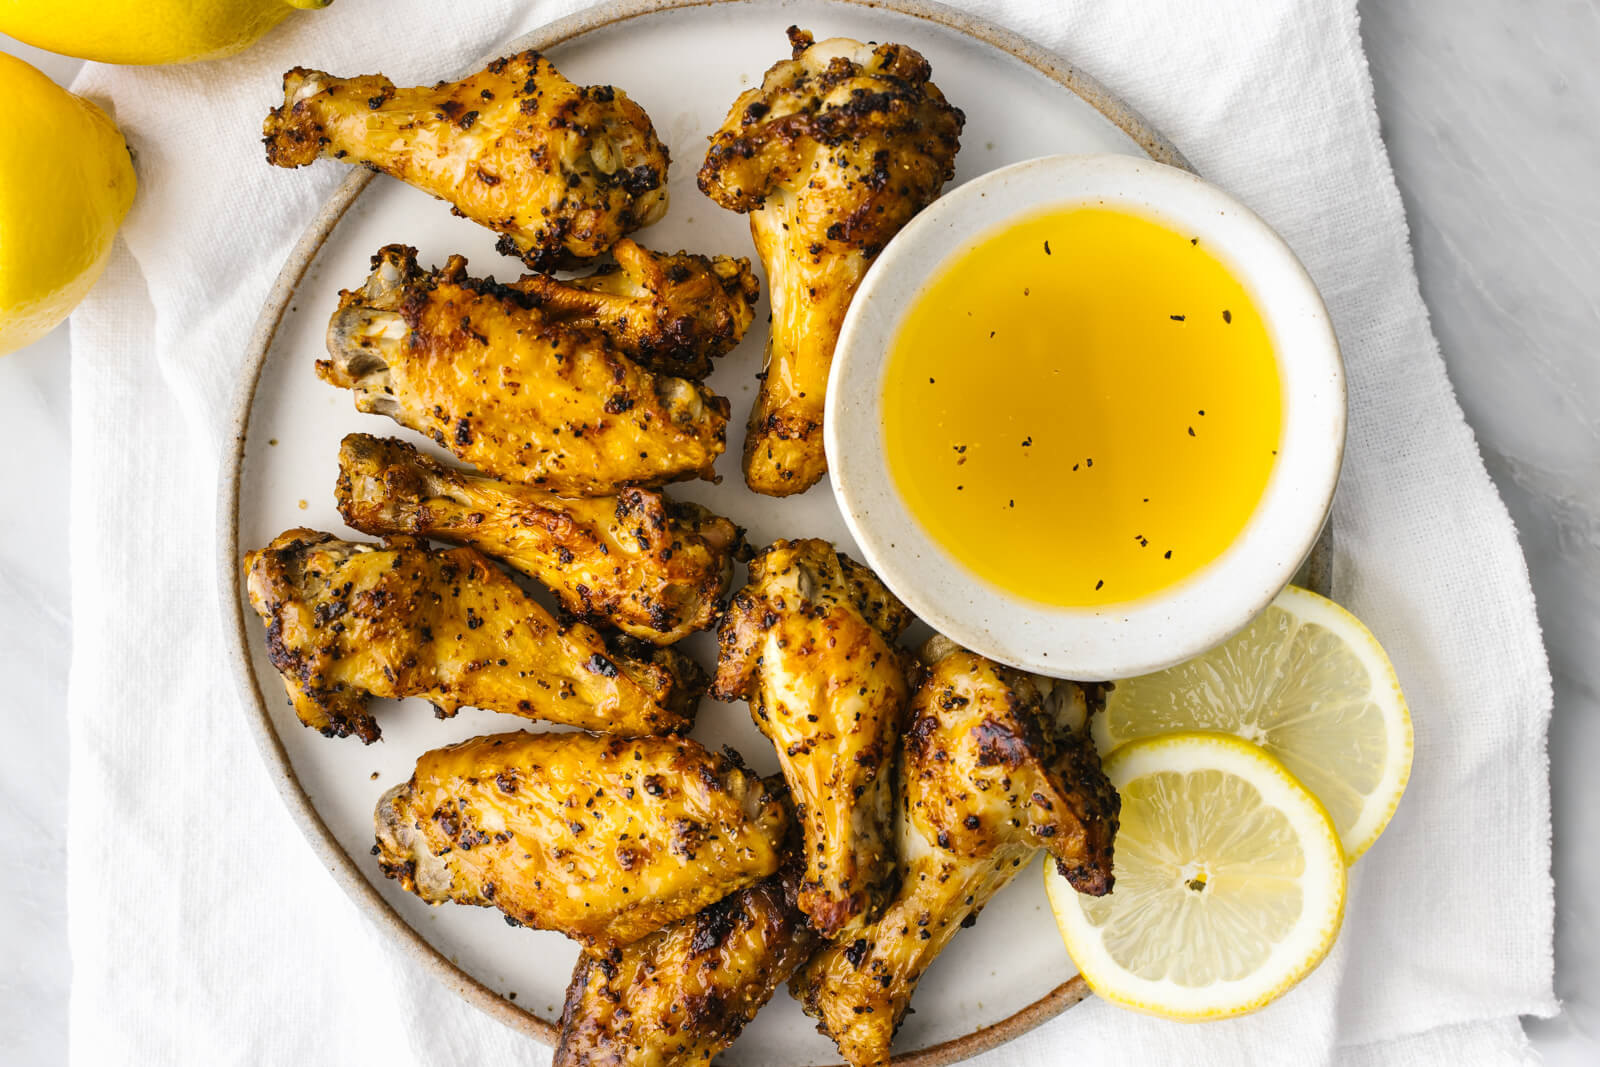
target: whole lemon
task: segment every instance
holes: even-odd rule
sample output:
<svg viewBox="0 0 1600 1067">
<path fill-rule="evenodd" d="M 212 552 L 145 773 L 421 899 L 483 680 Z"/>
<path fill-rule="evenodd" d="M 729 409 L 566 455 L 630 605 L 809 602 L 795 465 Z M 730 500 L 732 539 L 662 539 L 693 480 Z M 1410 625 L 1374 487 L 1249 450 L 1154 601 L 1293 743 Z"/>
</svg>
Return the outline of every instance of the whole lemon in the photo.
<svg viewBox="0 0 1600 1067">
<path fill-rule="evenodd" d="M 117 126 L 99 107 L 62 89 L 34 67 L 11 56 L 0 53 L 0 98 L 7 101 L 6 118 L 0 122 L 0 356 L 25 346 L 62 321 L 102 272 L 117 230 L 134 197 L 136 180 L 128 148 Z"/>
<path fill-rule="evenodd" d="M 223 57 L 243 50 L 296 9 L 326 8 L 333 0 L 0 0 L 0 31 L 38 48 L 82 59 L 115 64 L 156 64 L 189 62 Z"/>
</svg>

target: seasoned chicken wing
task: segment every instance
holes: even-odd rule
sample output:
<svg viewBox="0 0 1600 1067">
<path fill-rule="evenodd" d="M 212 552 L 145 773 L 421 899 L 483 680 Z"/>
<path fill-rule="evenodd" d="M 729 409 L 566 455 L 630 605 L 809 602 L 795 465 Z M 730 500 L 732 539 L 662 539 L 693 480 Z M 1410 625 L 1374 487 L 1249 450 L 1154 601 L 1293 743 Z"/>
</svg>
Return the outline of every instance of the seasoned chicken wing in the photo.
<svg viewBox="0 0 1600 1067">
<path fill-rule="evenodd" d="M 800 865 L 786 859 L 779 873 L 627 946 L 600 955 L 580 954 L 566 997 L 553 1067 L 681 1067 L 707 1063 L 733 1042 L 762 1005 L 822 945 L 795 904 Z"/>
<path fill-rule="evenodd" d="M 907 661 L 894 642 L 913 617 L 868 568 L 837 552 L 826 540 L 777 541 L 749 564 L 749 584 L 736 594 L 719 631 L 719 661 L 713 691 L 719 700 L 748 699 L 755 723 L 774 744 L 802 829 L 807 871 L 797 900 L 815 928 L 829 939 L 873 917 L 893 890 L 896 876 L 892 839 L 893 765 L 910 688 Z"/>
<path fill-rule="evenodd" d="M 699 379 L 710 373 L 713 359 L 733 349 L 743 337 L 752 320 L 760 288 L 747 259 L 718 256 L 709 258 L 684 252 L 674 254 L 656 253 L 624 238 L 611 249 L 614 262 L 585 277 L 564 282 L 546 274 L 531 274 L 507 286 L 528 295 L 549 320 L 595 327 L 624 354 L 656 373 Z"/>
<path fill-rule="evenodd" d="M 714 754 L 689 738 L 616 738 L 588 733 L 513 733 L 481 737 L 423 754 L 410 781 L 383 794 L 375 813 L 378 861 L 384 873 L 424 900 L 498 907 L 513 924 L 559 931 L 600 953 L 628 944 L 776 872 L 790 819 L 781 794 L 726 755 Z"/>
<path fill-rule="evenodd" d="M 284 75 L 284 103 L 269 114 L 264 125 L 267 161 L 280 167 L 299 167 L 323 157 L 371 166 L 453 204 L 455 212 L 502 234 L 499 249 L 539 268 L 556 268 L 602 254 L 625 234 L 659 220 L 666 212 L 668 155 L 642 108 L 611 86 L 580 87 L 567 80 L 539 53 L 526 52 L 494 61 L 486 69 L 461 80 L 427 87 L 400 88 L 381 75 L 342 78 L 298 67 Z"/>
<path fill-rule="evenodd" d="M 923 654 L 933 662 L 914 699 L 900 766 L 899 845 L 903 874 L 900 890 L 878 921 L 823 950 L 792 982 L 792 991 L 854 1067 L 888 1063 L 892 1039 L 928 964 L 1040 848 L 1048 851 L 1064 874 L 1082 892 L 1100 895 L 1109 891 L 1119 799 L 1102 772 L 1085 724 L 1089 701 L 1100 696 L 1069 682 L 1052 683 L 1001 666 L 936 637 Z"/>
<path fill-rule="evenodd" d="M 713 461 L 724 450 L 728 403 L 698 383 L 651 373 L 616 350 L 596 329 L 550 322 L 524 293 L 466 276 L 464 258 L 452 256 L 443 270 L 427 273 L 418 267 L 413 249 L 389 245 L 374 258 L 374 271 L 361 289 L 343 292 L 327 333 L 330 359 L 317 362 L 317 373 L 330 384 L 354 390 L 358 410 L 385 415 L 428 436 L 460 458 L 496 476 L 568 494 L 610 495 L 623 485 L 656 485 L 692 477 L 712 478 Z"/>
<path fill-rule="evenodd" d="M 267 628 L 267 649 L 301 721 L 330 737 L 357 736 L 369 744 L 379 738 L 379 726 L 366 707 L 369 696 L 392 698 L 422 696 L 444 717 L 468 706 L 626 735 L 687 731 L 706 680 L 695 662 L 680 653 L 616 639 L 611 648 L 597 631 L 581 623 L 560 625 L 489 560 L 468 547 L 433 552 L 411 537 L 394 537 L 383 547 L 340 540 L 330 534 L 293 528 L 244 558 L 248 596 Z"/>
<path fill-rule="evenodd" d="M 351 527 L 372 535 L 412 535 L 471 546 L 544 583 L 573 615 L 595 623 L 608 623 L 641 640 L 664 646 L 714 624 L 732 578 L 734 553 L 743 545 L 740 528 L 694 504 L 674 501 L 653 490 L 631 488 L 610 497 L 567 497 L 465 471 L 435 461 L 405 442 L 352 433 L 342 440 L 336 497 L 341 515 Z"/>
<path fill-rule="evenodd" d="M 742 94 L 715 135 L 699 175 L 699 187 L 722 207 L 749 214 L 753 239 L 767 273 L 772 314 L 764 377 L 749 423 L 742 465 L 748 486 L 759 493 L 782 496 L 805 491 L 827 473 L 821 433 L 825 388 L 840 327 L 857 287 L 876 254 L 914 214 L 933 200 L 951 175 L 964 117 L 929 80 L 930 64 L 914 50 L 899 44 L 869 45 L 842 37 L 815 43 L 809 33 L 790 28 L 793 58 L 773 65 L 761 85 Z"/>
</svg>

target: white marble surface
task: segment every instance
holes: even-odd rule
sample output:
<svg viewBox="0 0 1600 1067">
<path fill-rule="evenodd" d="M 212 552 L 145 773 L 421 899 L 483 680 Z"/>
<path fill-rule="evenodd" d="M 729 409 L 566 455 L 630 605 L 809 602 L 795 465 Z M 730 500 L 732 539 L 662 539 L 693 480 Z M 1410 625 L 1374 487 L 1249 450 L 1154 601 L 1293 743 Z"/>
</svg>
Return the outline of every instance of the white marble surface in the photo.
<svg viewBox="0 0 1600 1067">
<path fill-rule="evenodd" d="M 1555 678 L 1556 704 L 1551 740 L 1557 891 L 1557 988 L 1566 1010 L 1554 1020 L 1527 1023 L 1534 1046 L 1557 1067 L 1600 1063 L 1600 831 L 1600 668 L 1600 333 L 1600 215 L 1592 204 L 1600 176 L 1600 6 L 1591 0 L 1363 0 L 1364 34 L 1387 140 L 1410 221 L 1422 288 L 1463 406 L 1523 538 Z M 0 671 L 8 698 L 0 702 L 0 836 L 8 862 L 8 890 L 0 899 L 0 1063 L 23 1065 L 63 1063 L 69 967 L 64 926 L 65 694 L 70 638 L 66 544 L 69 362 L 65 327 L 24 352 L 0 359 L 0 478 L 9 504 L 0 508 Z M 66 84 L 77 65 L 0 38 L 0 50 L 23 56 Z"/>
</svg>

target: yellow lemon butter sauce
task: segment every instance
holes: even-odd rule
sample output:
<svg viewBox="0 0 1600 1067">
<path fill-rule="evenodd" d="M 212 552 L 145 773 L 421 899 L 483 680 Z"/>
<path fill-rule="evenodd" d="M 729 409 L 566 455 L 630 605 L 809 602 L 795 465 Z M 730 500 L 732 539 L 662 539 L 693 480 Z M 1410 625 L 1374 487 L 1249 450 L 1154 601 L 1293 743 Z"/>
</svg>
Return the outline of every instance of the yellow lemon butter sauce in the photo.
<svg viewBox="0 0 1600 1067">
<path fill-rule="evenodd" d="M 1204 243 L 1154 220 L 1119 210 L 1090 206 L 1041 212 L 984 237 L 962 252 L 915 298 L 890 349 L 883 408 L 888 464 L 910 511 L 945 549 L 980 576 L 1012 593 L 1061 606 L 1094 606 L 1134 600 L 1176 583 L 1217 558 L 1240 534 L 1263 495 L 1280 440 L 1282 401 L 1279 374 L 1265 325 L 1242 285 Z"/>
</svg>

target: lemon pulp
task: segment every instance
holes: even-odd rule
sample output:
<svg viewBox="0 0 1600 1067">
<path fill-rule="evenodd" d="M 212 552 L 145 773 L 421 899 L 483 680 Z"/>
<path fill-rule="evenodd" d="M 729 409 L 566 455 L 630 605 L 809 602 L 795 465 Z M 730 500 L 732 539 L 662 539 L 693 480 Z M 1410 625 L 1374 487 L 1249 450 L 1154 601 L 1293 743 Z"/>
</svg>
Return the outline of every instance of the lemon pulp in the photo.
<svg viewBox="0 0 1600 1067">
<path fill-rule="evenodd" d="M 1305 872 L 1305 858 L 1289 820 L 1281 811 L 1266 806 L 1258 789 L 1247 780 L 1214 770 L 1158 772 L 1131 783 L 1122 793 L 1126 814 L 1119 829 L 1117 847 L 1139 853 L 1143 861 L 1119 873 L 1114 896 L 1084 899 L 1085 916 L 1118 948 L 1119 960 L 1130 972 L 1149 980 L 1171 979 L 1189 987 L 1242 979 L 1265 963 L 1276 940 L 1292 927 L 1304 904 L 1298 882 Z M 1211 943 L 1226 944 L 1228 950 L 1183 960 L 1173 946 Z"/>
<path fill-rule="evenodd" d="M 908 508 L 942 546 L 976 574 L 1014 594 L 1062 606 L 1091 606 L 1133 600 L 1174 584 L 1217 558 L 1240 534 L 1264 492 L 1278 448 L 1282 415 L 1281 384 L 1266 326 L 1244 286 L 1204 244 L 1155 220 L 1117 210 L 1088 206 L 1038 213 L 982 238 L 961 253 L 914 299 L 890 348 L 883 396 L 887 460 Z"/>
</svg>

